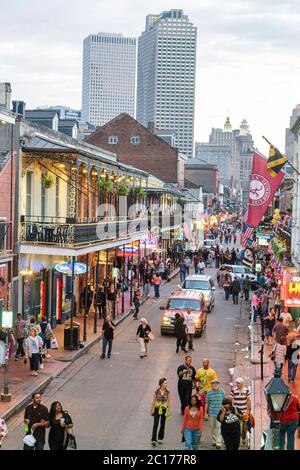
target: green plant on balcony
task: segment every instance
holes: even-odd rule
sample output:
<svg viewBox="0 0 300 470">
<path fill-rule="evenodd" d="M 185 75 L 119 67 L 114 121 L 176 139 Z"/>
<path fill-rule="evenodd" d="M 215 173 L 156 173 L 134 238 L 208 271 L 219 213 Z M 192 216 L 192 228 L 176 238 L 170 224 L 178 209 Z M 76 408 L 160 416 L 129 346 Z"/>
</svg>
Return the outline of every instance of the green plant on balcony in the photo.
<svg viewBox="0 0 300 470">
<path fill-rule="evenodd" d="M 107 180 L 101 180 L 100 187 L 101 190 L 105 192 L 111 192 L 113 189 L 113 184 L 111 180 L 109 179 L 105 179 Z"/>
<path fill-rule="evenodd" d="M 139 198 L 142 199 L 146 197 L 147 193 L 143 188 L 139 186 L 140 187 L 135 187 L 134 190 L 135 195 Z"/>
<path fill-rule="evenodd" d="M 130 190 L 128 186 L 124 183 L 119 183 L 117 186 L 117 193 L 118 195 L 122 195 L 126 196 L 128 195 Z"/>
<path fill-rule="evenodd" d="M 54 178 L 50 175 L 43 174 L 41 178 L 41 182 L 43 187 L 47 189 L 51 188 L 54 184 Z"/>
<path fill-rule="evenodd" d="M 186 201 L 184 199 L 180 198 L 177 199 L 177 204 L 181 206 L 183 208 L 184 208 Z"/>
</svg>

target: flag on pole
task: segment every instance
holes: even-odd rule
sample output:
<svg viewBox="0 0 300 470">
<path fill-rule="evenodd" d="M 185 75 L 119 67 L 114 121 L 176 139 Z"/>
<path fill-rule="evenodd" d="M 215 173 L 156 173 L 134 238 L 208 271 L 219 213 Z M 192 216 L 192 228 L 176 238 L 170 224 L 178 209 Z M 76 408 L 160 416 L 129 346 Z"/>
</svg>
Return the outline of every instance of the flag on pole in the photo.
<svg viewBox="0 0 300 470">
<path fill-rule="evenodd" d="M 286 156 L 281 154 L 281 153 L 277 148 L 272 145 L 270 145 L 269 156 L 267 164 L 267 168 L 270 175 L 275 178 L 283 167 L 287 161 L 287 157 Z"/>
<path fill-rule="evenodd" d="M 267 160 L 263 155 L 255 151 L 253 157 L 252 173 L 250 182 L 249 195 L 248 215 L 247 224 L 252 227 L 257 228 L 274 197 L 275 193 L 280 185 L 285 175 L 284 171 L 280 170 L 276 177 L 270 176 L 267 166 Z"/>
</svg>

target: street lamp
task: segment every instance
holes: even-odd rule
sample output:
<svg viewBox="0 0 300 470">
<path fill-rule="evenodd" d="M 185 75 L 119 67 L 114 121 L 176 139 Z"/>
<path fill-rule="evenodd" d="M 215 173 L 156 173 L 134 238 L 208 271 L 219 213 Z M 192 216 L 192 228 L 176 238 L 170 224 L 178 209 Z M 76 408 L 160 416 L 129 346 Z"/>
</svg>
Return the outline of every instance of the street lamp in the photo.
<svg viewBox="0 0 300 470">
<path fill-rule="evenodd" d="M 279 436 L 280 424 L 280 417 L 287 407 L 289 403 L 291 396 L 291 392 L 289 388 L 285 383 L 281 377 L 281 372 L 277 371 L 276 370 L 274 378 L 271 379 L 264 389 L 265 396 L 270 410 L 273 424 L 272 435 L 272 450 L 280 450 Z"/>
</svg>

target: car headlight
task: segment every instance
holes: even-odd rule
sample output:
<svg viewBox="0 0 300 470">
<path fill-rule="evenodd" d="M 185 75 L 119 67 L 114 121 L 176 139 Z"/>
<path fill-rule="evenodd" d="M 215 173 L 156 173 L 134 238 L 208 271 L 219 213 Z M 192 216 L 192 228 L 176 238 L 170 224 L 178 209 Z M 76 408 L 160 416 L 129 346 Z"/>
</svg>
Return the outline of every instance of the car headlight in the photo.
<svg viewBox="0 0 300 470">
<path fill-rule="evenodd" d="M 162 321 L 162 323 L 166 324 L 170 324 L 171 322 L 169 317 L 165 316 L 163 316 Z"/>
</svg>

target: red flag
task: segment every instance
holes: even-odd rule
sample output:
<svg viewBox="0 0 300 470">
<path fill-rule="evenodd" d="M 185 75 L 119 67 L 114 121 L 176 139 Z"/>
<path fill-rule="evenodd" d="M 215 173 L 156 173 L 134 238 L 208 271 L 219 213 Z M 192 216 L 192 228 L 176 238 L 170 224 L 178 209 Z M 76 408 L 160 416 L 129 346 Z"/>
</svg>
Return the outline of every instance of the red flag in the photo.
<svg viewBox="0 0 300 470">
<path fill-rule="evenodd" d="M 257 152 L 254 152 L 253 158 L 252 173 L 250 182 L 248 214 L 247 224 L 253 227 L 258 227 L 258 226 L 272 201 L 275 193 L 280 185 L 285 175 L 285 174 L 282 170 L 274 177 L 270 175 L 267 169 L 267 160 L 264 156 Z"/>
</svg>

